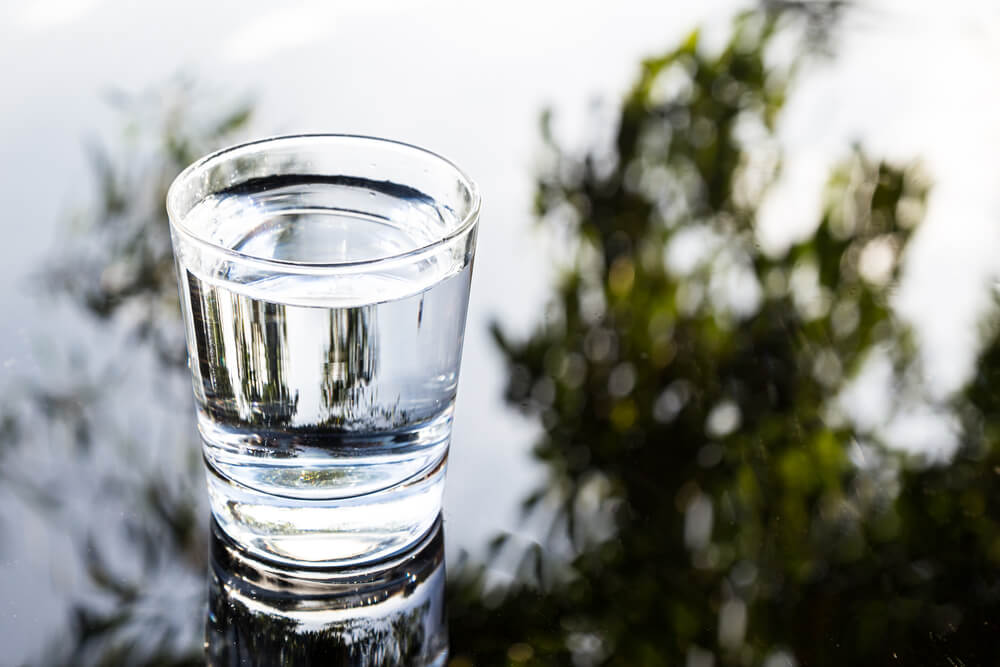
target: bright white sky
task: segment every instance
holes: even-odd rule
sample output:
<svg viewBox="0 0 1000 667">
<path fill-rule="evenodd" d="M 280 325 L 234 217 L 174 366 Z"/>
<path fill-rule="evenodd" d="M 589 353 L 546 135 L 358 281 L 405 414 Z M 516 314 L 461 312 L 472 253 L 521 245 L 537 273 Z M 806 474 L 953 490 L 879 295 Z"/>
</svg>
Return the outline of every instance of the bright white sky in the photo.
<svg viewBox="0 0 1000 667">
<path fill-rule="evenodd" d="M 515 527 L 516 503 L 538 474 L 524 463 L 533 430 L 502 408 L 503 371 L 485 329 L 493 316 L 517 331 L 527 331 L 540 311 L 552 272 L 542 240 L 531 230 L 532 171 L 538 146 L 537 118 L 546 104 L 556 108 L 561 136 L 579 143 L 586 106 L 596 97 L 614 101 L 628 85 L 642 56 L 663 51 L 699 22 L 721 28 L 739 1 L 694 2 L 573 0 L 470 4 L 456 0 L 287 3 L 183 0 L 138 4 L 121 0 L 8 0 L 0 5 L 0 210 L 6 211 L 1 260 L 11 280 L 19 281 L 53 245 L 59 217 L 87 196 L 90 187 L 82 140 L 111 134 L 115 118 L 99 97 L 109 87 L 139 92 L 180 71 L 195 73 L 221 101 L 250 90 L 259 102 L 254 132 L 263 135 L 304 130 L 361 133 L 403 139 L 448 155 L 480 182 L 485 200 L 448 487 L 449 551 L 480 544 L 499 529 Z M 999 144 L 1000 5 L 988 0 L 940 3 L 884 0 L 867 4 L 848 22 L 838 60 L 808 73 L 793 95 L 781 132 L 789 150 L 787 178 L 769 206 L 762 237 L 770 246 L 810 229 L 828 167 L 858 139 L 874 154 L 902 158 L 922 156 L 936 184 L 927 221 L 912 252 L 914 270 L 898 296 L 901 309 L 916 321 L 931 348 L 942 352 L 931 359 L 935 386 L 951 387 L 966 373 L 974 312 L 986 302 L 982 286 L 996 266 L 998 202 L 996 149 Z M 0 569 L 0 623 L 28 649 L 47 627 L 24 601 L 41 597 L 24 585 L 46 571 L 13 549 Z M 9 322 L 0 332 L 0 359 L 7 370 L 23 372 L 32 368 L 31 341 L 47 322 L 33 295 L 24 293 L 22 282 L 10 282 L 1 300 Z"/>
</svg>

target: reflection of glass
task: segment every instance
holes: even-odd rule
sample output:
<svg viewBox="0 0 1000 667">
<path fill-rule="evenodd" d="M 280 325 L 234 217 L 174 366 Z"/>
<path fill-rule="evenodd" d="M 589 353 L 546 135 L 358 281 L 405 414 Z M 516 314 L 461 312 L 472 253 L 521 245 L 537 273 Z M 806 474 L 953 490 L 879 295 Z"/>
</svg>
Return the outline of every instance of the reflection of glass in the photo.
<svg viewBox="0 0 1000 667">
<path fill-rule="evenodd" d="M 187 329 L 188 346 L 214 516 L 232 538 L 259 556 L 294 564 L 346 565 L 374 561 L 408 547 L 429 530 L 440 510 L 471 276 L 479 201 L 475 186 L 448 161 L 420 149 L 387 141 L 347 136 L 304 136 L 273 139 L 228 149 L 196 163 L 177 178 L 167 198 Z"/>
<path fill-rule="evenodd" d="M 295 569 L 255 560 L 242 550 L 213 522 L 211 549 L 209 608 L 206 624 L 206 647 L 209 666 L 302 664 L 362 667 L 443 665 L 447 656 L 447 626 L 444 602 L 445 580 L 443 528 L 439 519 L 430 533 L 409 551 L 367 569 Z"/>
</svg>

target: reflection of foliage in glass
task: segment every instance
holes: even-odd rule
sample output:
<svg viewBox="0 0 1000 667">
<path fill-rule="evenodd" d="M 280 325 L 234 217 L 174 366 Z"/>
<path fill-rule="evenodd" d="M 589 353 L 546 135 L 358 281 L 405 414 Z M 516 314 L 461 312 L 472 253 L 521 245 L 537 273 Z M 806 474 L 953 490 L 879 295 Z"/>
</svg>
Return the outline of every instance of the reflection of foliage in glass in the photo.
<svg viewBox="0 0 1000 667">
<path fill-rule="evenodd" d="M 321 390 L 322 404 L 327 414 L 322 423 L 338 426 L 351 423 L 364 417 L 366 407 L 375 407 L 372 395 L 372 406 L 365 406 L 363 402 L 364 390 L 375 376 L 377 364 L 377 314 L 374 307 L 335 309 L 329 310 L 329 335 Z"/>
<path fill-rule="evenodd" d="M 187 286 L 183 307 L 191 309 L 192 317 L 190 332 L 193 338 L 189 355 L 189 363 L 197 365 L 194 381 L 195 399 L 217 419 L 220 413 L 231 415 L 238 414 L 232 382 L 230 378 L 229 361 L 225 349 L 219 289 L 203 283 L 187 271 L 180 284 Z"/>
<path fill-rule="evenodd" d="M 235 331 L 236 363 L 242 383 L 240 398 L 243 405 L 244 418 L 249 418 L 251 422 L 271 426 L 289 423 L 294 415 L 298 396 L 292 397 L 285 378 L 286 355 L 288 350 L 287 329 L 284 305 L 254 300 L 234 294 L 228 300 L 232 307 L 232 315 Z"/>
<path fill-rule="evenodd" d="M 515 586 L 486 595 L 483 570 L 467 569 L 451 589 L 452 652 L 460 664 L 760 664 L 783 656 L 808 665 L 887 664 L 895 658 L 958 657 L 993 663 L 1000 582 L 995 574 L 1000 542 L 988 487 L 995 476 L 989 415 L 997 415 L 989 362 L 1000 358 L 989 348 L 970 394 L 976 417 L 967 420 L 967 443 L 950 466 L 911 469 L 841 412 L 837 398 L 873 354 L 889 354 L 901 368 L 913 363 L 908 334 L 887 305 L 913 225 L 921 217 L 926 188 L 917 169 L 878 162 L 857 149 L 833 176 L 815 234 L 774 257 L 761 250 L 755 236 L 757 210 L 779 164 L 772 137 L 791 74 L 765 64 L 776 23 L 752 14 L 739 21 L 731 40 L 718 54 L 708 55 L 694 33 L 677 50 L 647 62 L 621 110 L 613 149 L 594 148 L 582 159 L 558 147 L 546 130 L 551 165 L 538 182 L 538 214 L 569 241 L 573 257 L 539 330 L 521 343 L 494 329 L 509 368 L 508 400 L 539 420 L 544 432 L 534 451 L 550 473 L 544 487 L 525 501 L 526 512 L 551 512 L 548 538 L 521 556 Z"/>
</svg>

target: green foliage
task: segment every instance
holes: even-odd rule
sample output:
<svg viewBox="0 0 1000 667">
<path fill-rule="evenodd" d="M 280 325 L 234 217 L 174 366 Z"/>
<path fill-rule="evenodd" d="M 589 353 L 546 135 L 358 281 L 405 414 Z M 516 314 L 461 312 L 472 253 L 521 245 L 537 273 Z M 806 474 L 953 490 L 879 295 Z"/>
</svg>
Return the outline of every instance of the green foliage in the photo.
<svg viewBox="0 0 1000 667">
<path fill-rule="evenodd" d="M 948 467 L 900 471 L 896 458 L 842 415 L 836 399 L 874 353 L 888 353 L 902 368 L 910 363 L 912 345 L 888 304 L 914 224 L 921 214 L 927 186 L 918 169 L 880 162 L 856 148 L 833 175 L 813 234 L 774 257 L 761 250 L 754 234 L 761 200 L 780 167 L 772 132 L 791 83 L 791 70 L 769 66 L 766 53 L 779 25 L 755 13 L 739 19 L 722 52 L 707 54 L 695 32 L 669 54 L 646 61 L 621 110 L 614 148 L 575 157 L 544 134 L 554 165 L 538 181 L 537 212 L 575 243 L 573 260 L 559 284 L 544 323 L 526 341 L 513 341 L 497 326 L 493 332 L 511 370 L 506 399 L 539 421 L 544 431 L 533 452 L 550 473 L 546 485 L 526 501 L 526 509 L 551 516 L 548 542 L 524 554 L 518 580 L 503 596 L 485 594 L 484 571 L 469 569 L 456 580 L 451 607 L 453 654 L 476 664 L 554 664 L 672 665 L 710 655 L 721 665 L 758 664 L 784 650 L 807 665 L 882 664 L 896 656 L 995 656 L 988 634 L 995 626 L 1000 548 L 990 485 L 996 472 L 991 445 L 976 446 Z M 867 466 L 852 461 L 852 451 L 870 452 Z M 990 384 L 972 389 L 995 401 Z"/>
</svg>

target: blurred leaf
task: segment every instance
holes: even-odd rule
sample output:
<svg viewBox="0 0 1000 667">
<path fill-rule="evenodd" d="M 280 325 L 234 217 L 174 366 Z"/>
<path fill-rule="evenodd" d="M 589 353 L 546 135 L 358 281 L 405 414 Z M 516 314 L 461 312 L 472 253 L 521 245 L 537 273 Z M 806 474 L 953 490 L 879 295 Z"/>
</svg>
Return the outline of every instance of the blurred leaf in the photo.
<svg viewBox="0 0 1000 667">
<path fill-rule="evenodd" d="M 542 119 L 543 141 L 552 154 L 538 180 L 536 209 L 543 223 L 568 227 L 574 258 L 555 288 L 543 322 L 520 342 L 495 323 L 490 332 L 508 365 L 507 401 L 537 419 L 543 432 L 533 451 L 548 472 L 547 482 L 524 499 L 524 511 L 554 513 L 544 542 L 524 548 L 515 582 L 500 593 L 486 591 L 481 577 L 457 575 L 452 591 L 453 654 L 481 665 L 509 665 L 508 647 L 530 647 L 532 664 L 676 665 L 705 654 L 716 665 L 770 664 L 764 657 L 786 652 L 805 665 L 885 664 L 899 656 L 995 663 L 1000 657 L 986 634 L 1000 608 L 1000 528 L 993 521 L 1000 429 L 991 423 L 1000 410 L 995 384 L 977 379 L 953 409 L 965 416 L 964 447 L 949 465 L 914 469 L 839 412 L 838 399 L 875 355 L 887 354 L 903 381 L 917 385 L 885 400 L 900 410 L 923 394 L 911 334 L 889 306 L 928 185 L 917 165 L 891 165 L 856 147 L 833 172 L 814 233 L 776 257 L 763 252 L 756 240 L 757 210 L 780 165 L 773 133 L 800 62 L 779 68 L 766 57 L 773 37 L 804 22 L 807 30 L 829 29 L 845 3 L 781 3 L 738 17 L 727 45 L 709 54 L 693 31 L 677 48 L 645 61 L 621 108 L 613 149 L 593 148 L 581 158 L 555 143 L 547 112 Z M 991 342 L 978 367 L 978 379 L 998 374 L 1000 343 Z M 856 466 L 848 454 L 862 442 L 878 457 Z"/>
</svg>

